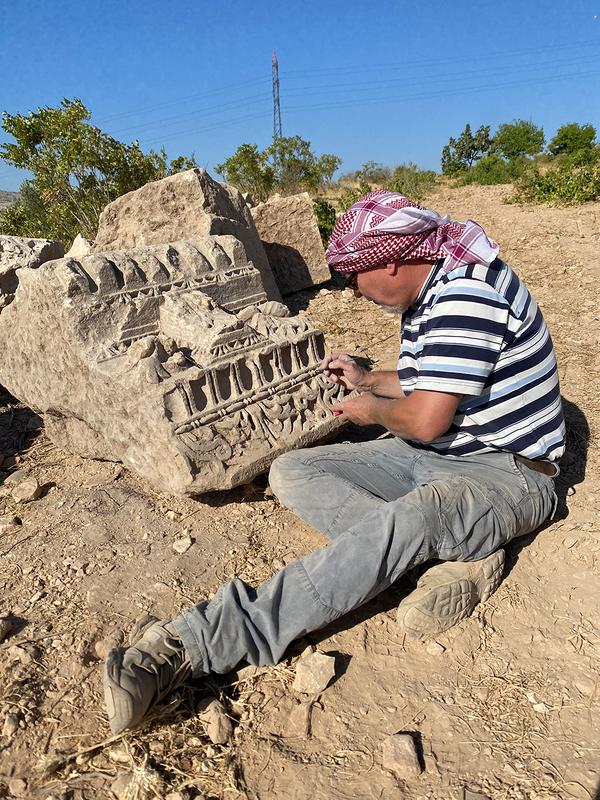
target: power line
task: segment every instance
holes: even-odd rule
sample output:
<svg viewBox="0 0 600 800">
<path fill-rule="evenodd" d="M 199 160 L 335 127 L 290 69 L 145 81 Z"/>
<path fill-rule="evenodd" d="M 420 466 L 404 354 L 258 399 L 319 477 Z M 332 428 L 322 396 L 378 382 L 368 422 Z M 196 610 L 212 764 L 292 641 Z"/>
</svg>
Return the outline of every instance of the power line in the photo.
<svg viewBox="0 0 600 800">
<path fill-rule="evenodd" d="M 519 64 L 511 64 L 513 59 L 520 56 L 534 56 L 539 53 L 549 53 L 548 45 L 543 47 L 480 53 L 471 53 L 467 56 L 419 60 L 418 71 L 419 85 L 425 80 L 439 80 L 439 76 L 426 76 L 422 73 L 429 67 L 439 68 L 446 64 L 458 65 L 462 63 L 477 64 L 477 75 L 500 70 L 504 74 L 509 71 L 531 68 L 538 68 L 538 62 Z M 231 98 L 246 87 L 264 85 L 270 80 L 266 77 L 259 77 L 242 82 L 237 82 L 212 90 L 197 93 L 137 110 L 124 112 L 94 120 L 95 124 L 102 124 L 155 111 L 195 100 L 226 94 L 229 98 L 221 107 L 223 111 L 228 103 L 238 108 L 240 104 Z M 286 96 L 329 89 L 335 90 L 338 95 L 347 85 L 350 91 L 360 86 L 367 88 L 370 84 L 328 84 L 317 86 L 293 86 L 299 77 L 316 74 L 324 77 L 329 73 L 333 78 L 336 73 L 352 74 L 357 71 L 356 64 L 344 66 L 340 65 L 306 70 L 291 70 L 281 73 L 284 77 L 289 78 L 292 85 L 286 88 Z M 410 69 L 410 78 L 401 76 L 399 80 L 413 82 L 415 75 L 415 65 L 411 63 L 371 64 L 360 64 L 360 75 L 373 72 L 391 74 Z M 181 115 L 173 117 L 161 118 L 138 125 L 132 125 L 116 130 L 115 134 L 141 130 L 151 127 L 158 127 L 167 121 L 182 119 Z M 552 46 L 552 52 L 576 50 L 580 54 L 582 49 L 591 46 L 598 48 L 598 41 L 588 41 Z M 189 112 L 184 117 L 189 118 L 199 114 L 206 116 L 219 109 L 218 105 Z M 480 64 L 493 62 L 495 58 L 502 58 L 501 65 L 481 70 Z M 385 81 L 393 85 L 394 77 L 388 77 L 377 83 L 383 87 Z M 547 60 L 548 65 L 559 65 L 561 60 Z M 244 105 L 248 104 L 252 98 L 244 98 Z M 460 80 L 463 73 L 455 73 Z M 444 70 L 444 77 L 449 74 Z M 255 94 L 256 100 L 261 97 Z"/>
<path fill-rule="evenodd" d="M 100 118 L 95 124 L 105 124 L 114 120 L 146 113 L 162 108 L 179 105 L 189 101 L 222 94 L 230 93 L 230 91 L 246 86 L 264 84 L 268 84 L 269 80 L 266 76 L 242 82 L 237 82 L 212 90 L 199 92 L 172 100 L 146 107 L 146 108 L 123 112 Z"/>
<path fill-rule="evenodd" d="M 522 55 L 530 55 L 567 50 L 581 51 L 585 47 L 600 48 L 600 43 L 597 39 L 558 45 L 546 45 L 535 48 L 524 48 L 513 50 L 507 50 L 476 52 L 471 52 L 464 56 L 452 56 L 443 58 L 427 59 L 419 59 L 418 63 L 396 61 L 392 64 L 388 63 L 378 64 L 371 62 L 362 64 L 358 68 L 356 63 L 326 67 L 322 66 L 313 69 L 295 70 L 284 70 L 281 75 L 286 78 L 315 74 L 319 75 L 342 72 L 348 74 L 359 72 L 363 74 L 369 72 L 393 71 L 410 69 L 413 76 L 420 76 L 422 69 L 428 66 L 442 66 L 446 64 L 491 62 L 495 59 L 500 59 L 505 66 L 509 60 Z"/>
<path fill-rule="evenodd" d="M 563 75 L 548 76 L 544 78 L 526 79 L 467 87 L 447 88 L 426 92 L 392 96 L 388 95 L 382 98 L 360 99 L 353 101 L 340 102 L 330 101 L 323 103 L 286 107 L 288 113 L 313 112 L 343 109 L 355 107 L 372 106 L 407 101 L 433 99 L 437 97 L 465 95 L 473 94 L 500 89 L 532 85 L 553 83 L 559 81 L 598 76 L 600 72 L 595 71 L 580 72 Z M 157 141 L 164 142 L 179 136 L 189 136 L 218 129 L 222 129 L 236 125 L 246 121 L 263 118 L 269 115 L 265 112 L 224 120 L 218 123 L 191 130 L 179 131 Z"/>
</svg>

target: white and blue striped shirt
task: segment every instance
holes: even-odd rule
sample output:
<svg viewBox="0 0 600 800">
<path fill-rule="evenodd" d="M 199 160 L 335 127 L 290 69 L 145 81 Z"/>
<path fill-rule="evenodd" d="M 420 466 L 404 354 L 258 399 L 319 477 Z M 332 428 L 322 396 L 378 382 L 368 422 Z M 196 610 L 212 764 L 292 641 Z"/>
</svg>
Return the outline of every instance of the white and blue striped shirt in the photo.
<svg viewBox="0 0 600 800">
<path fill-rule="evenodd" d="M 558 460 L 565 450 L 565 431 L 556 361 L 551 339 L 541 312 L 528 290 L 508 265 L 497 258 L 489 267 L 478 265 L 462 266 L 445 275 L 442 260 L 434 264 L 414 304 L 403 314 L 401 349 L 397 372 L 406 396 L 415 389 L 464 394 L 449 430 L 431 443 L 414 443 L 441 453 L 460 456 L 497 451 L 519 454 L 531 459 Z"/>
</svg>

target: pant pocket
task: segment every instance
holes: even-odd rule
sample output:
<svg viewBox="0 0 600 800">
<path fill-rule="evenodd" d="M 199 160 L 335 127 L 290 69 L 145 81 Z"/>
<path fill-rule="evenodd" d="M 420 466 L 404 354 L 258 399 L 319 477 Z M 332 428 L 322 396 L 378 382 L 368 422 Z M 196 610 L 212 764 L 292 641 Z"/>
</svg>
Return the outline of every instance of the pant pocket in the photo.
<svg viewBox="0 0 600 800">
<path fill-rule="evenodd" d="M 473 482 L 462 477 L 441 482 L 444 486 L 439 486 L 440 494 L 440 526 L 441 536 L 437 549 L 439 558 L 443 560 L 463 560 L 468 561 L 482 559 L 508 542 L 517 534 L 518 522 L 515 511 L 503 496 L 489 487 L 481 488 Z"/>
</svg>

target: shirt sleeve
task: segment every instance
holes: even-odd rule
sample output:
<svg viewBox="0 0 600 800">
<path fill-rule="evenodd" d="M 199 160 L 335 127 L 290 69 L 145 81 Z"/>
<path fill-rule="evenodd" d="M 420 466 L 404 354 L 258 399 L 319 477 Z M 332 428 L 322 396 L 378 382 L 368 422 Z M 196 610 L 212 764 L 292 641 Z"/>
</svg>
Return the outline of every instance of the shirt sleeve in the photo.
<svg viewBox="0 0 600 800">
<path fill-rule="evenodd" d="M 459 278 L 448 283 L 437 296 L 425 326 L 423 348 L 419 359 L 418 374 L 414 389 L 457 393 L 473 396 L 481 395 L 488 379 L 496 364 L 504 344 L 508 327 L 509 307 L 507 299 L 487 284 L 470 278 Z"/>
</svg>

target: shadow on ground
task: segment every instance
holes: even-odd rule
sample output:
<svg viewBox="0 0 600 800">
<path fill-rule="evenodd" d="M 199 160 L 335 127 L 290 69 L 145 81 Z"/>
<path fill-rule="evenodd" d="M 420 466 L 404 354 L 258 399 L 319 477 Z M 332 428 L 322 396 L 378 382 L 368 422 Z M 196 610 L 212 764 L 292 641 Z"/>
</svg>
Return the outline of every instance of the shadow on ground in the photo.
<svg viewBox="0 0 600 800">
<path fill-rule="evenodd" d="M 43 424 L 41 417 L 22 404 L 7 391 L 4 387 L 0 386 L 0 485 L 4 480 L 6 475 L 18 468 L 20 457 L 39 434 Z"/>
</svg>

